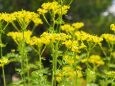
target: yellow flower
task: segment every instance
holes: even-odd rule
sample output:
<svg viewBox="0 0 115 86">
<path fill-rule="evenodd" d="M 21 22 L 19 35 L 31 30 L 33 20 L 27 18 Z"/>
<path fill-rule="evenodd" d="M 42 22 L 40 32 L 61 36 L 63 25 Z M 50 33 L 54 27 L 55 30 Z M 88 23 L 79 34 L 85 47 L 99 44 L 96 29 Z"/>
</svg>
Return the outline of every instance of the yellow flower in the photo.
<svg viewBox="0 0 115 86">
<path fill-rule="evenodd" d="M 57 14 L 62 15 L 63 15 L 67 14 L 68 10 L 68 9 L 71 7 L 66 5 L 62 6 L 60 4 L 60 6 L 57 11 Z"/>
<path fill-rule="evenodd" d="M 48 44 L 52 42 L 52 43 L 56 41 L 64 41 L 69 38 L 71 37 L 63 33 L 49 33 L 45 32 L 40 36 L 41 40 L 45 43 L 43 44 Z"/>
<path fill-rule="evenodd" d="M 103 40 L 104 39 L 95 35 L 91 35 L 85 32 L 81 31 L 77 31 L 76 33 L 75 31 L 75 34 L 78 40 L 84 41 L 91 42 L 95 44 L 101 44 L 101 43 Z M 85 47 L 85 46 L 84 45 L 84 47 Z"/>
<path fill-rule="evenodd" d="M 73 41 L 71 47 L 72 45 L 71 50 L 74 52 L 79 52 L 77 53 L 81 52 L 79 50 L 79 45 L 78 41 Z"/>
<path fill-rule="evenodd" d="M 21 41 L 23 40 L 27 43 L 31 42 L 30 41 L 30 38 L 32 34 L 32 32 L 28 30 L 29 31 L 25 31 L 24 34 L 21 32 L 10 32 L 6 35 L 9 36 L 11 36 L 13 39 L 17 44 Z"/>
<path fill-rule="evenodd" d="M 63 74 L 64 73 L 60 72 L 56 74 L 56 79 L 58 82 L 62 81 L 63 75 Z"/>
<path fill-rule="evenodd" d="M 9 62 L 8 58 L 3 57 L 3 58 L 0 59 L 0 65 L 3 66 L 9 63 Z"/>
<path fill-rule="evenodd" d="M 79 78 L 83 77 L 82 71 L 78 70 L 77 71 L 77 77 Z"/>
<path fill-rule="evenodd" d="M 4 20 L 4 21 L 9 23 L 15 21 L 16 20 L 15 16 L 11 13 L 12 14 L 8 13 L 1 13 L 0 16 L 0 20 Z"/>
<path fill-rule="evenodd" d="M 28 43 L 28 44 L 33 45 L 37 45 L 41 46 L 42 42 L 42 40 L 40 38 L 33 36 L 29 42 Z"/>
<path fill-rule="evenodd" d="M 109 71 L 105 72 L 108 77 L 113 77 L 115 80 L 115 71 Z"/>
<path fill-rule="evenodd" d="M 75 22 L 77 23 L 73 23 L 72 26 L 78 30 L 79 29 L 83 27 L 84 25 L 84 23 L 80 22 Z"/>
<path fill-rule="evenodd" d="M 27 26 L 32 20 L 34 24 L 37 25 L 42 24 L 43 23 L 38 14 L 33 12 L 23 10 L 21 11 L 20 11 L 12 13 L 12 15 L 16 17 L 17 22 L 20 24 L 24 24 L 24 22 Z"/>
<path fill-rule="evenodd" d="M 115 25 L 113 24 L 111 24 L 110 27 L 111 30 L 115 32 Z"/>
<path fill-rule="evenodd" d="M 65 24 L 61 26 L 61 30 L 67 32 L 71 32 L 75 30 L 75 28 L 74 28 L 69 24 Z"/>
<path fill-rule="evenodd" d="M 88 61 L 88 60 L 89 59 L 85 58 L 80 61 L 83 63 L 84 63 Z"/>
<path fill-rule="evenodd" d="M 62 43 L 63 44 L 68 48 L 71 48 L 72 42 L 72 40 L 68 40 Z"/>
<path fill-rule="evenodd" d="M 81 48 L 81 47 L 77 40 L 72 40 L 74 41 L 71 40 L 67 40 L 61 43 L 63 44 L 69 49 L 74 52 L 79 52 L 77 53 L 81 52 L 79 51 Z"/>
<path fill-rule="evenodd" d="M 83 69 L 79 66 L 77 66 L 76 68 L 77 70 L 81 70 Z"/>
<path fill-rule="evenodd" d="M 89 34 L 83 31 L 76 31 L 75 34 L 77 38 L 77 40 L 82 40 L 83 41 L 88 39 L 89 35 Z"/>
<path fill-rule="evenodd" d="M 115 43 L 115 35 L 111 34 L 102 34 L 102 36 L 101 37 L 105 39 L 107 42 L 111 43 Z"/>
<path fill-rule="evenodd" d="M 44 14 L 48 12 L 46 9 L 39 8 L 38 10 L 37 10 L 39 14 Z"/>
<path fill-rule="evenodd" d="M 49 11 L 53 12 L 55 14 L 62 15 L 66 14 L 68 10 L 70 7 L 66 5 L 61 5 L 57 2 L 55 1 L 53 2 L 43 3 L 41 7 L 42 8 L 40 8 L 37 10 L 39 14 L 43 14 L 42 15 L 48 12 Z"/>
<path fill-rule="evenodd" d="M 92 55 L 92 57 L 91 55 L 89 59 L 88 57 L 88 62 L 93 63 L 91 64 L 95 64 L 99 66 L 100 65 L 104 65 L 104 62 L 99 55 Z"/>
</svg>

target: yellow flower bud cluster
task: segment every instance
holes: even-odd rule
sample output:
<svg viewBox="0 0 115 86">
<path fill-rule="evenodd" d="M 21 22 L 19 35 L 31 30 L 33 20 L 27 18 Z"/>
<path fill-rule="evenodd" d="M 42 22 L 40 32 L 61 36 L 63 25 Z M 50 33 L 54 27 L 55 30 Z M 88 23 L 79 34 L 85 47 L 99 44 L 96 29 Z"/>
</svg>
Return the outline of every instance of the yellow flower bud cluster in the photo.
<svg viewBox="0 0 115 86">
<path fill-rule="evenodd" d="M 63 59 L 67 64 L 72 65 L 74 64 L 76 60 L 73 56 L 65 55 L 64 54 Z"/>
<path fill-rule="evenodd" d="M 60 41 L 65 41 L 65 40 L 70 38 L 72 36 L 67 35 L 64 33 L 49 33 L 45 32 L 41 35 L 41 39 L 43 36 L 43 38 L 48 39 L 51 41 L 49 42 Z"/>
<path fill-rule="evenodd" d="M 28 44 L 33 45 L 39 45 L 39 47 L 42 43 L 41 39 L 35 36 L 33 36 L 28 43 Z"/>
<path fill-rule="evenodd" d="M 44 14 L 48 12 L 49 11 L 51 11 L 55 14 L 62 15 L 66 14 L 68 10 L 70 7 L 66 5 L 61 5 L 57 2 L 55 1 L 53 2 L 43 3 L 41 7 L 42 8 L 40 8 L 37 10 L 39 14 Z"/>
<path fill-rule="evenodd" d="M 35 25 L 36 26 L 43 23 L 38 14 L 33 12 L 22 10 L 23 11 L 19 11 L 11 13 L 0 13 L 0 21 L 2 21 L 2 20 L 6 22 L 11 23 L 14 21 L 16 21 L 20 24 L 26 24 L 27 25 L 32 21 Z"/>
<path fill-rule="evenodd" d="M 42 24 L 43 23 L 38 14 L 33 12 L 23 10 L 21 11 L 20 11 L 12 13 L 13 17 L 14 15 L 15 17 L 17 21 L 17 22 L 22 23 L 26 23 L 27 26 L 31 21 L 36 25 Z"/>
<path fill-rule="evenodd" d="M 115 32 L 115 25 L 113 24 L 111 24 L 110 27 L 111 30 Z"/>
<path fill-rule="evenodd" d="M 0 66 L 3 66 L 9 63 L 9 62 L 8 58 L 4 57 L 0 59 Z"/>
<path fill-rule="evenodd" d="M 76 32 L 75 33 L 75 34 L 78 40 L 87 41 L 88 42 L 92 42 L 96 44 L 100 44 L 103 40 L 104 39 L 95 35 L 91 35 L 83 31 L 78 31 Z"/>
<path fill-rule="evenodd" d="M 12 15 L 12 13 L 1 13 L 0 16 L 0 21 L 2 21 L 2 20 L 6 22 L 10 23 L 16 20 L 15 16 Z"/>
<path fill-rule="evenodd" d="M 59 34 L 55 33 L 50 33 L 44 32 L 39 38 L 34 36 L 35 37 L 32 37 L 29 43 L 31 45 L 39 45 L 46 44 L 47 45 L 51 43 L 51 42 L 60 41 L 64 41 L 69 38 L 71 37 L 63 33 L 57 33 Z"/>
<path fill-rule="evenodd" d="M 102 37 L 103 38 L 108 42 L 112 44 L 115 44 L 115 35 L 111 34 L 102 34 L 101 38 Z"/>
<path fill-rule="evenodd" d="M 59 82 L 63 80 L 62 79 L 66 77 L 67 80 L 69 81 L 75 79 L 75 77 L 80 78 L 84 77 L 83 76 L 81 69 L 82 68 L 78 69 L 76 66 L 77 69 L 73 68 L 69 66 L 64 66 L 61 71 L 58 72 L 56 76 L 56 80 Z"/>
<path fill-rule="evenodd" d="M 104 62 L 99 55 L 92 55 L 92 57 L 91 55 L 89 59 L 88 57 L 88 62 L 92 63 L 93 64 L 100 65 L 104 65 Z"/>
<path fill-rule="evenodd" d="M 76 30 L 78 30 L 84 26 L 84 23 L 80 22 L 76 22 L 76 23 L 71 24 L 73 25 L 69 24 L 65 24 L 61 26 L 61 30 L 67 32 L 72 32 Z"/>
<path fill-rule="evenodd" d="M 71 40 L 67 40 L 62 43 L 63 44 L 69 49 L 74 52 L 78 52 L 79 54 L 80 50 L 81 49 L 82 49 L 86 47 L 84 43 L 79 43 L 78 40 L 72 40 L 74 41 Z"/>
<path fill-rule="evenodd" d="M 19 32 L 10 32 L 6 35 L 12 37 L 14 41 L 18 44 L 19 42 L 23 40 L 27 43 L 29 43 L 32 33 L 32 32 L 28 30 L 28 31 L 23 32 L 25 33 Z"/>
<path fill-rule="evenodd" d="M 113 78 L 115 79 L 115 71 L 106 71 L 105 73 L 108 77 Z"/>
</svg>

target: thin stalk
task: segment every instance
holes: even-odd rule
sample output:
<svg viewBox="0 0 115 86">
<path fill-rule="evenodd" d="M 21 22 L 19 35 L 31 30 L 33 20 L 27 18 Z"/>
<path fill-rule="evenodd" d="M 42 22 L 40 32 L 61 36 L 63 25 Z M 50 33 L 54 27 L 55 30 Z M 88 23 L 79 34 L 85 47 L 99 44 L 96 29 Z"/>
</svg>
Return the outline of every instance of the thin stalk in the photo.
<svg viewBox="0 0 115 86">
<path fill-rule="evenodd" d="M 52 48 L 53 55 L 52 53 L 53 61 L 53 67 L 52 72 L 53 70 L 52 79 L 52 86 L 56 86 L 56 75 L 57 65 L 57 61 L 58 53 L 57 55 L 58 45 L 58 41 L 55 46 L 54 43 L 52 47 L 53 49 Z"/>
<path fill-rule="evenodd" d="M 99 44 L 101 51 L 102 49 L 103 54 L 107 57 L 107 55 L 102 46 L 100 45 Z"/>
<path fill-rule="evenodd" d="M 42 65 L 41 58 L 41 53 L 40 55 L 41 51 L 40 53 L 41 50 L 39 46 L 38 47 L 38 53 L 40 65 L 40 70 L 42 67 L 42 66 L 41 63 Z"/>
<path fill-rule="evenodd" d="M 4 66 L 3 64 L 2 68 L 3 80 L 4 86 L 6 86 L 6 82 L 5 75 Z M 2 45 L 2 23 L 0 21 L 0 44 Z M 0 47 L 0 53 L 2 55 L 0 55 L 2 59 L 3 54 L 2 53 L 2 47 L 1 45 Z"/>
<path fill-rule="evenodd" d="M 52 55 L 53 60 L 52 63 L 53 68 L 52 69 L 52 86 L 54 86 L 54 57 L 53 56 L 55 55 Z M 54 52 L 54 45 L 52 45 L 52 52 Z"/>
<path fill-rule="evenodd" d="M 49 26 L 51 26 L 44 14 L 42 15 L 44 19 Z"/>
<path fill-rule="evenodd" d="M 3 78 L 4 86 L 6 86 L 6 82 L 5 75 L 4 66 L 2 66 L 2 70 Z"/>
<path fill-rule="evenodd" d="M 9 24 L 8 22 L 4 27 L 3 30 L 4 31 L 7 27 Z"/>
<path fill-rule="evenodd" d="M 14 22 L 12 22 L 13 27 L 19 32 L 20 32 L 20 31 L 17 26 L 16 26 Z"/>
</svg>

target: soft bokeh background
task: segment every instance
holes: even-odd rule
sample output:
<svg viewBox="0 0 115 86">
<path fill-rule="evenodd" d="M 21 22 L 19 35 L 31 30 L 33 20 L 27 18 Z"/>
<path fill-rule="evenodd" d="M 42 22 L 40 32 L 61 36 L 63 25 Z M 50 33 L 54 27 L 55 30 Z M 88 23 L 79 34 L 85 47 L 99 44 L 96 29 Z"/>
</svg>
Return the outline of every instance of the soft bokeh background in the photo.
<svg viewBox="0 0 115 86">
<path fill-rule="evenodd" d="M 115 21 L 114 19 L 115 11 L 114 12 L 115 8 L 115 0 L 73 0 L 73 2 L 71 6 L 71 8 L 69 12 L 65 17 L 68 21 L 68 22 L 79 21 L 83 21 L 85 23 L 85 27 L 84 29 L 90 33 L 97 34 L 99 35 L 107 31 L 109 31 L 109 25 Z M 39 8 L 42 3 L 50 1 L 54 1 L 52 0 L 6 0 L 8 1 L 4 0 L 0 0 L 0 11 L 3 12 L 11 12 L 24 9 L 27 10 L 31 11 L 35 11 L 35 13 L 38 8 Z M 67 3 L 68 3 L 68 0 L 62 0 Z"/>
</svg>

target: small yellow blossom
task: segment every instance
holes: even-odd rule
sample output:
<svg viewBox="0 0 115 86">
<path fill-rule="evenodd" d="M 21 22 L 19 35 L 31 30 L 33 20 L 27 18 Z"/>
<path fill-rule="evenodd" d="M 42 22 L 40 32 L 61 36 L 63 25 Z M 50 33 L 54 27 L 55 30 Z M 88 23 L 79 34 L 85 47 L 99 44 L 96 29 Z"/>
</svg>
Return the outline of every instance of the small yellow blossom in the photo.
<svg viewBox="0 0 115 86">
<path fill-rule="evenodd" d="M 0 65 L 3 66 L 9 63 L 9 62 L 8 58 L 3 57 L 3 58 L 0 59 Z"/>
<path fill-rule="evenodd" d="M 38 10 L 37 10 L 39 14 L 44 14 L 48 12 L 46 9 L 39 8 Z"/>
<path fill-rule="evenodd" d="M 75 22 L 77 23 L 73 23 L 72 26 L 78 30 L 79 29 L 83 27 L 84 25 L 84 23 L 80 22 Z"/>
<path fill-rule="evenodd" d="M 14 16 L 15 16 L 16 20 L 19 24 L 21 24 L 25 23 L 27 26 L 32 20 L 34 24 L 37 25 L 38 25 L 43 23 L 38 14 L 33 12 L 22 10 L 23 11 L 18 11 L 11 14 Z"/>
<path fill-rule="evenodd" d="M 60 72 L 56 74 L 56 79 L 58 82 L 62 81 L 63 75 L 63 74 L 64 73 Z"/>
<path fill-rule="evenodd" d="M 77 77 L 79 78 L 83 77 L 82 71 L 78 70 L 77 73 Z"/>
<path fill-rule="evenodd" d="M 28 43 L 28 44 L 33 45 L 39 45 L 39 47 L 42 43 L 42 40 L 40 38 L 33 36 L 29 42 Z"/>
<path fill-rule="evenodd" d="M 9 23 L 15 21 L 16 20 L 15 16 L 11 13 L 1 13 L 0 16 L 0 20 L 2 20 Z"/>
<path fill-rule="evenodd" d="M 115 32 L 115 24 L 111 24 L 110 27 L 111 30 Z"/>
<path fill-rule="evenodd" d="M 89 59 L 88 57 L 88 62 L 93 63 L 91 64 L 95 64 L 99 66 L 100 65 L 104 65 L 104 62 L 99 55 L 92 55 L 92 57 L 91 55 Z"/>
<path fill-rule="evenodd" d="M 49 11 L 50 11 L 55 14 L 62 15 L 66 14 L 68 10 L 70 7 L 66 5 L 61 5 L 57 2 L 55 1 L 53 2 L 43 3 L 41 7 L 42 8 L 40 8 L 37 10 L 39 14 L 43 14 L 42 15 L 48 12 Z"/>
<path fill-rule="evenodd" d="M 65 24 L 61 26 L 61 30 L 67 32 L 71 32 L 75 30 L 75 28 L 74 28 L 69 24 Z"/>
<path fill-rule="evenodd" d="M 108 71 L 104 73 L 107 75 L 107 76 L 112 78 L 112 76 L 115 80 L 115 71 Z"/>
<path fill-rule="evenodd" d="M 97 44 L 101 44 L 101 43 L 103 40 L 103 38 L 93 35 L 91 35 L 83 31 L 78 31 L 76 32 L 75 33 L 75 34 L 78 40 L 90 42 Z"/>
<path fill-rule="evenodd" d="M 102 37 L 103 38 L 108 42 L 113 44 L 114 42 L 115 44 L 115 35 L 111 34 L 102 34 L 101 38 Z"/>
<path fill-rule="evenodd" d="M 16 43 L 18 43 L 23 40 L 27 43 L 31 42 L 30 41 L 30 38 L 32 34 L 32 32 L 28 30 L 29 31 L 25 31 L 24 34 L 21 32 L 10 32 L 6 35 L 9 36 L 11 36 Z"/>
<path fill-rule="evenodd" d="M 83 63 L 84 63 L 88 61 L 88 60 L 89 59 L 85 58 L 80 61 Z"/>
</svg>

